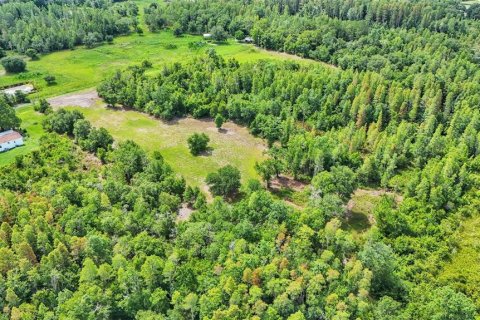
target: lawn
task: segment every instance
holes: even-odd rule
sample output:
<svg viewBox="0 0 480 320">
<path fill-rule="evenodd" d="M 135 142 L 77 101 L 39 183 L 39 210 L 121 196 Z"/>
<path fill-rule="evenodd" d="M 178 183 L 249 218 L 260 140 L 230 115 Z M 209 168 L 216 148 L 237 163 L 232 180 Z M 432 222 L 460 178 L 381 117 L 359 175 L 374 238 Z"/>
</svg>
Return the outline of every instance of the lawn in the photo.
<svg viewBox="0 0 480 320">
<path fill-rule="evenodd" d="M 0 166 L 8 164 L 14 161 L 15 157 L 18 155 L 22 155 L 30 152 L 39 146 L 39 138 L 44 134 L 41 124 L 43 116 L 33 110 L 33 108 L 29 106 L 17 108 L 17 114 L 22 120 L 22 128 L 25 128 L 27 131 L 27 135 L 24 139 L 25 145 L 9 151 L 4 153 L 0 153 Z"/>
<path fill-rule="evenodd" d="M 230 123 L 223 124 L 225 129 L 219 132 L 211 120 L 198 120 L 190 118 L 184 118 L 169 122 L 164 122 L 135 111 L 113 110 L 99 104 L 89 108 L 71 107 L 67 109 L 76 109 L 82 112 L 94 126 L 106 128 L 114 137 L 116 141 L 133 140 L 148 151 L 158 150 L 175 171 L 183 175 L 189 184 L 198 186 L 205 187 L 204 180 L 207 174 L 214 171 L 223 166 L 230 164 L 238 168 L 241 172 L 243 181 L 258 177 L 254 169 L 255 161 L 260 161 L 264 157 L 263 152 L 265 148 L 261 139 L 253 137 L 246 128 Z M 193 157 L 188 150 L 187 138 L 195 132 L 205 132 L 211 140 L 209 144 L 212 148 L 211 154 Z"/>
</svg>

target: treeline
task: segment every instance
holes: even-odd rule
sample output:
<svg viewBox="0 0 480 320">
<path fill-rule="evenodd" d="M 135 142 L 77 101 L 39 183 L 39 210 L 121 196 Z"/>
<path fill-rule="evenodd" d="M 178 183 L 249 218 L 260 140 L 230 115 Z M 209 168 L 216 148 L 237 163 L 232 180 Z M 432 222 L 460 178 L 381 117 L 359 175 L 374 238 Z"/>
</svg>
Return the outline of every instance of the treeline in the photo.
<svg viewBox="0 0 480 320">
<path fill-rule="evenodd" d="M 99 165 L 80 152 L 70 140 L 51 134 L 42 138 L 39 149 L 30 155 L 18 157 L 11 167 L 0 170 L 0 288 L 0 303 L 2 318 L 79 319 L 287 319 L 430 319 L 433 313 L 439 318 L 460 319 L 473 319 L 474 308 L 467 298 L 448 287 L 430 288 L 416 299 L 421 302 L 406 309 L 396 300 L 407 288 L 402 282 L 399 262 L 391 248 L 372 236 L 363 246 L 354 241 L 350 233 L 341 229 L 339 218 L 325 219 L 327 206 L 320 206 L 300 213 L 275 200 L 255 182 L 244 187 L 245 198 L 232 205 L 217 198 L 211 205 L 200 205 L 187 222 L 175 223 L 176 214 L 181 202 L 192 196 L 182 179 L 177 178 L 157 152 L 150 157 L 137 145 L 130 141 L 122 143 L 108 154 L 106 166 Z"/>
<path fill-rule="evenodd" d="M 295 1 L 274 1 L 261 5 L 256 3 L 248 4 L 238 1 L 175 1 L 166 6 L 146 8 L 146 21 L 148 25 L 161 21 L 162 26 L 170 25 L 177 31 L 192 33 L 211 32 L 220 28 L 225 30 L 238 39 L 242 39 L 247 35 L 252 36 L 255 44 L 263 48 L 285 52 L 333 64 L 345 69 L 380 71 L 390 78 L 405 79 L 413 73 L 427 71 L 434 72 L 441 64 L 453 63 L 465 68 L 465 62 L 477 64 L 480 59 L 480 52 L 473 44 L 479 40 L 480 22 L 466 18 L 467 12 L 465 6 L 456 1 L 400 1 L 396 2 L 386 1 L 312 1 L 301 2 Z"/>
<path fill-rule="evenodd" d="M 305 1 L 291 0 L 254 2 L 217 0 L 213 1 L 195 1 L 175 0 L 163 8 L 154 4 L 144 11 L 148 14 L 163 15 L 165 21 L 178 21 L 185 27 L 185 31 L 196 33 L 207 31 L 216 25 L 220 25 L 230 31 L 233 36 L 240 26 L 247 27 L 256 20 L 282 16 L 286 18 L 296 15 L 311 18 L 323 15 L 340 20 L 363 20 L 370 24 L 378 24 L 389 28 L 426 29 L 437 32 L 444 32 L 454 34 L 464 32 L 468 24 L 464 16 L 469 17 L 469 11 L 465 5 L 458 1 L 453 0 L 445 1 L 436 0 L 432 1 L 412 1 L 364 0 L 360 1 L 346 0 L 309 0 Z"/>
<path fill-rule="evenodd" d="M 137 18 L 138 8 L 136 4 L 132 2 L 113 3 L 107 0 L 93 2 L 87 1 L 79 3 L 51 2 L 40 3 L 31 1 L 21 2 L 11 2 L 0 5 L 0 47 L 22 53 L 30 49 L 43 53 L 65 49 L 70 49 L 77 45 L 84 44 L 90 47 L 105 41 L 112 41 L 114 36 L 128 33 L 135 29 L 138 23 Z"/>
</svg>

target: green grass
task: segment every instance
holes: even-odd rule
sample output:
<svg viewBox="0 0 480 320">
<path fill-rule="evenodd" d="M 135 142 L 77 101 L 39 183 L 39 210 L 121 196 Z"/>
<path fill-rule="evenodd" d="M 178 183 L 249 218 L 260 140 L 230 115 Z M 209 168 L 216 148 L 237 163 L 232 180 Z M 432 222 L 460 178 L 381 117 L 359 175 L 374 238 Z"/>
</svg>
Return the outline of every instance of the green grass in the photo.
<svg viewBox="0 0 480 320">
<path fill-rule="evenodd" d="M 201 36 L 186 35 L 181 37 L 175 37 L 168 31 L 156 33 L 145 32 L 143 36 L 135 34 L 115 38 L 114 44 L 105 44 L 92 49 L 80 47 L 73 50 L 66 50 L 44 55 L 37 61 L 27 61 L 27 72 L 19 74 L 8 74 L 0 76 L 0 87 L 26 82 L 32 82 L 38 91 L 32 97 L 49 97 L 80 90 L 94 87 L 109 74 L 133 64 L 137 64 L 148 58 L 153 64 L 154 68 L 165 63 L 188 60 L 203 53 L 208 48 L 213 48 L 220 54 L 226 58 L 234 57 L 240 62 L 254 61 L 261 59 L 291 59 L 287 56 L 284 56 L 257 49 L 250 45 L 241 44 L 231 40 L 226 44 L 220 45 L 210 44 L 199 50 L 193 51 L 187 47 L 189 42 L 202 40 Z M 48 87 L 43 79 L 48 74 L 56 76 L 57 84 Z M 177 49 L 166 49 L 165 44 L 175 44 Z M 0 66 L 0 74 L 4 73 Z"/>
<path fill-rule="evenodd" d="M 14 161 L 15 157 L 18 155 L 23 155 L 28 153 L 38 147 L 39 143 L 39 139 L 43 134 L 44 132 L 41 125 L 43 115 L 40 114 L 34 111 L 32 107 L 28 106 L 17 108 L 17 114 L 22 120 L 22 128 L 25 128 L 27 131 L 27 135 L 24 139 L 25 145 L 14 149 L 4 153 L 0 153 L 0 166 L 8 164 Z"/>
<path fill-rule="evenodd" d="M 465 293 L 471 298 L 478 308 L 480 308 L 480 240 L 479 236 L 480 232 L 480 216 L 477 215 L 463 222 L 456 239 L 458 242 L 458 248 L 457 252 L 453 254 L 450 262 L 446 264 L 439 278 L 440 282 L 446 285 L 451 285 Z"/>
<path fill-rule="evenodd" d="M 264 148 L 261 140 L 250 135 L 247 129 L 228 122 L 223 126 L 227 129 L 227 133 L 217 132 L 213 121 L 197 120 L 188 118 L 166 123 L 139 112 L 108 109 L 100 105 L 89 108 L 68 108 L 80 110 L 95 127 L 104 127 L 112 134 L 116 141 L 133 140 L 148 151 L 158 150 L 175 171 L 183 175 L 189 184 L 198 186 L 205 187 L 204 180 L 207 174 L 216 170 L 225 165 L 230 164 L 238 168 L 241 172 L 243 182 L 251 178 L 258 178 L 254 168 L 255 161 L 260 161 L 264 157 L 263 152 Z M 209 144 L 213 150 L 211 155 L 193 157 L 190 153 L 187 144 L 187 138 L 195 132 L 205 132 L 211 140 Z"/>
<path fill-rule="evenodd" d="M 402 197 L 400 195 L 390 192 L 386 193 L 382 190 L 368 189 L 357 189 L 351 198 L 348 204 L 350 211 L 348 215 L 348 219 L 344 219 L 343 223 L 344 229 L 353 232 L 354 235 L 360 236 L 371 227 L 371 220 L 375 206 L 380 202 L 383 196 L 394 196 L 397 203 L 402 201 Z"/>
</svg>

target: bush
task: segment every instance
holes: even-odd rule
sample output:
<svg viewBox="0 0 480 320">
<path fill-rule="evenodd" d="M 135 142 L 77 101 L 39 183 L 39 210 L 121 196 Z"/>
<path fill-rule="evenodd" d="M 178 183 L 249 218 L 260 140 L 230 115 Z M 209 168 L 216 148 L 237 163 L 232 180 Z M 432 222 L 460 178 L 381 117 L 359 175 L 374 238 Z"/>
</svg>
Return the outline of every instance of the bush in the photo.
<svg viewBox="0 0 480 320">
<path fill-rule="evenodd" d="M 5 57 L 6 56 L 6 52 L 1 48 L 0 49 L 0 59 Z"/>
<path fill-rule="evenodd" d="M 225 119 L 221 114 L 217 114 L 217 116 L 216 116 L 214 121 L 216 126 L 218 130 L 220 130 L 225 121 Z"/>
<path fill-rule="evenodd" d="M 50 86 L 56 83 L 56 77 L 52 75 L 48 75 L 43 78 L 47 84 L 49 86 Z"/>
<path fill-rule="evenodd" d="M 164 47 L 164 48 L 168 50 L 175 49 L 177 48 L 177 45 L 172 43 L 167 43 L 169 44 L 165 44 Z"/>
<path fill-rule="evenodd" d="M 48 114 L 52 112 L 53 110 L 50 104 L 46 99 L 40 99 L 34 106 L 34 110 L 41 113 L 46 114 Z"/>
<path fill-rule="evenodd" d="M 151 68 L 152 68 L 152 62 L 148 60 L 143 60 L 141 64 L 142 68 L 146 69 Z"/>
<path fill-rule="evenodd" d="M 0 62 L 5 69 L 7 73 L 17 73 L 25 71 L 26 67 L 26 64 L 24 60 L 19 57 L 4 57 Z"/>
<path fill-rule="evenodd" d="M 23 91 L 19 90 L 16 90 L 14 96 L 14 100 L 16 104 L 27 103 L 29 102 L 29 100 L 27 96 Z"/>
<path fill-rule="evenodd" d="M 212 38 L 215 42 L 224 42 L 226 41 L 228 37 L 228 33 L 220 26 L 217 26 L 213 27 L 211 32 Z"/>
<path fill-rule="evenodd" d="M 30 48 L 26 50 L 26 55 L 30 58 L 32 59 L 30 60 L 38 60 L 39 58 L 37 50 L 33 49 L 34 48 Z"/>
<path fill-rule="evenodd" d="M 198 134 L 199 133 L 194 133 L 193 135 L 189 137 L 187 141 L 188 143 L 189 148 L 192 155 L 196 156 L 203 152 L 207 150 L 208 146 L 208 142 L 210 141 L 209 137 L 205 134 L 204 133 Z"/>
<path fill-rule="evenodd" d="M 182 25 L 179 23 L 175 23 L 173 26 L 173 34 L 175 37 L 179 37 L 184 33 Z"/>
</svg>

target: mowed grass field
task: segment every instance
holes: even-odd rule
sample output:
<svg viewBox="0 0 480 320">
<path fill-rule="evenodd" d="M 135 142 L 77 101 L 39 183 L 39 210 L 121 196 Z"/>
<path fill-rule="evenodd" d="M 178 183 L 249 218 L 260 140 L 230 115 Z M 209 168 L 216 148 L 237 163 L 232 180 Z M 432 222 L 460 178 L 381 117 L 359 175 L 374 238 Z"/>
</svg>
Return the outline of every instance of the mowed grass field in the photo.
<svg viewBox="0 0 480 320">
<path fill-rule="evenodd" d="M 181 174 L 186 179 L 188 184 L 205 188 L 204 180 L 207 174 L 215 171 L 221 167 L 230 164 L 238 168 L 241 172 L 243 181 L 253 178 L 258 178 L 254 168 L 255 162 L 263 159 L 265 147 L 262 140 L 251 136 L 247 129 L 230 122 L 224 124 L 222 132 L 217 130 L 212 120 L 200 120 L 189 118 L 178 119 L 170 122 L 163 122 L 140 112 L 108 109 L 101 103 L 88 108 L 70 107 L 66 108 L 80 110 L 94 126 L 106 128 L 113 136 L 118 143 L 129 139 L 136 142 L 148 151 L 158 150 L 175 171 Z M 189 151 L 187 143 L 188 137 L 195 132 L 208 134 L 210 141 L 209 146 L 213 149 L 208 154 L 197 156 L 192 156 Z"/>
</svg>

